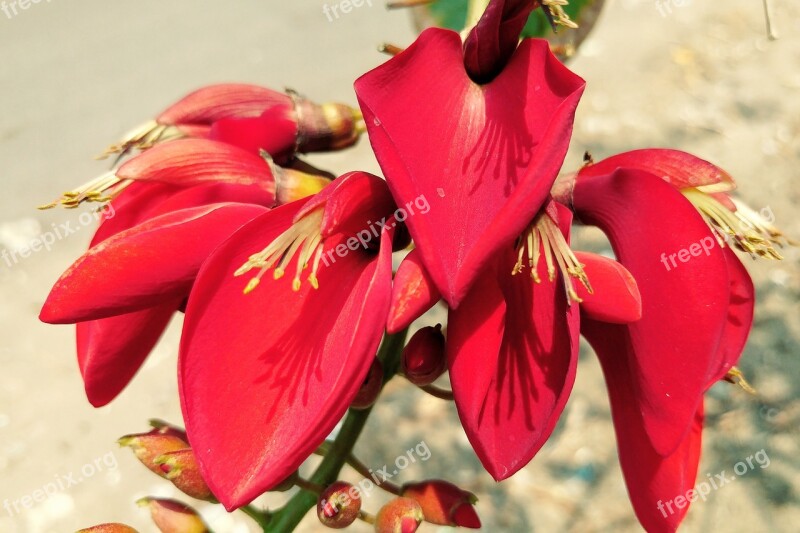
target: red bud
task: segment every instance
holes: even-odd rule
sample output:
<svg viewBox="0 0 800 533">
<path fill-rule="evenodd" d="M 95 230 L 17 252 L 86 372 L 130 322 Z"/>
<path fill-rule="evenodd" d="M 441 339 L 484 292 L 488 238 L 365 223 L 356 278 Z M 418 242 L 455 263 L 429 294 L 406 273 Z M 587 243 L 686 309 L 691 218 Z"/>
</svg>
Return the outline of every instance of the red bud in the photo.
<svg viewBox="0 0 800 533">
<path fill-rule="evenodd" d="M 441 324 L 434 327 L 429 326 L 421 329 L 414 334 L 403 351 L 401 363 L 403 373 L 409 381 L 418 386 L 430 385 L 446 371 L 445 340 L 441 330 Z"/>
<path fill-rule="evenodd" d="M 378 359 L 374 359 L 364 383 L 350 406 L 355 409 L 365 409 L 373 405 L 380 393 L 383 383 L 383 370 L 382 365 Z"/>
<path fill-rule="evenodd" d="M 118 440 L 120 446 L 130 447 L 138 458 L 148 469 L 162 477 L 166 477 L 160 466 L 154 460 L 167 453 L 184 449 L 189 447 L 186 437 L 184 432 L 168 426 L 154 429 L 147 433 L 127 435 Z"/>
<path fill-rule="evenodd" d="M 478 499 L 471 493 L 461 489 L 451 483 L 441 480 L 428 480 L 420 482 L 404 485 L 402 489 L 402 495 L 415 500 L 420 504 L 426 521 L 439 525 L 458 526 L 478 529 L 482 526 L 473 506 Z"/>
<path fill-rule="evenodd" d="M 337 481 L 327 487 L 321 494 L 317 503 L 317 515 L 321 523 L 329 528 L 340 529 L 348 527 L 358 518 L 361 507 L 361 500 L 359 491 L 352 485 L 345 482 Z"/>
<path fill-rule="evenodd" d="M 178 501 L 166 499 L 147 498 L 143 498 L 136 503 L 142 507 L 148 507 L 150 511 L 152 519 L 162 533 L 209 533 L 208 528 L 195 510 Z"/>
<path fill-rule="evenodd" d="M 77 533 L 139 533 L 135 529 L 124 524 L 116 523 L 106 523 L 79 530 Z"/>
<path fill-rule="evenodd" d="M 404 497 L 400 497 L 391 501 L 381 508 L 376 517 L 375 526 L 376 533 L 414 533 L 418 528 L 424 518 L 422 509 L 418 502 L 413 499 Z"/>
<path fill-rule="evenodd" d="M 165 477 L 171 481 L 175 486 L 186 494 L 196 499 L 208 501 L 217 501 L 201 475 L 195 454 L 189 447 L 181 450 L 166 453 L 154 459 L 154 463 L 159 466 Z"/>
</svg>

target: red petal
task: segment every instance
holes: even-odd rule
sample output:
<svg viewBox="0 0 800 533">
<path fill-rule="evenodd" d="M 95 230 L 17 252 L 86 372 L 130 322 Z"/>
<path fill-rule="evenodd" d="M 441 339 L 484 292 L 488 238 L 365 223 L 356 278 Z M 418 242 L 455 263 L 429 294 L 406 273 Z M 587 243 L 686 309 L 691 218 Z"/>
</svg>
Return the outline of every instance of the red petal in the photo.
<svg viewBox="0 0 800 533">
<path fill-rule="evenodd" d="M 40 315 L 42 321 L 52 323 L 71 323 L 112 316 L 157 305 L 167 299 L 185 298 L 202 263 L 215 248 L 244 223 L 264 212 L 267 208 L 246 204 L 213 204 L 166 214 L 124 231 L 91 248 L 68 269 L 54 285 Z"/>
<path fill-rule="evenodd" d="M 264 280 L 259 287 L 248 295 L 241 294 L 248 280 L 232 275 L 249 258 L 288 227 L 303 201 L 278 208 L 243 227 L 213 254 L 201 271 L 189 301 L 181 348 L 180 371 L 182 406 L 190 441 L 212 491 L 229 510 L 247 503 L 291 474 L 328 435 L 347 409 L 367 375 L 381 337 L 389 306 L 391 275 L 391 236 L 384 234 L 379 254 L 358 250 L 319 270 L 319 290 L 304 282 L 299 292 L 292 292 L 290 279 Z M 325 248 L 336 246 L 342 240 L 338 236 L 325 242 Z M 295 258 L 286 271 L 294 271 Z"/>
<path fill-rule="evenodd" d="M 253 117 L 261 115 L 266 109 L 282 108 L 289 112 L 294 108 L 291 98 L 286 94 L 258 86 L 246 84 L 216 84 L 201 88 L 189 94 L 168 108 L 157 117 L 157 123 L 166 125 L 187 124 L 206 124 L 230 117 Z"/>
<path fill-rule="evenodd" d="M 127 386 L 161 336 L 174 312 L 178 307 L 181 301 L 175 301 L 137 312 L 93 321 L 77 323 L 77 344 L 78 360 L 88 399 L 93 406 L 100 407 L 109 403 Z"/>
<path fill-rule="evenodd" d="M 212 183 L 221 183 L 259 186 L 272 195 L 275 191 L 274 179 L 267 163 L 258 156 L 232 145 L 205 139 L 183 139 L 159 144 L 129 160 L 116 171 L 116 176 L 121 179 L 155 181 L 184 186 L 188 186 Z"/>
<path fill-rule="evenodd" d="M 571 132 L 574 111 L 585 83 L 553 58 L 545 41 L 525 39 L 503 72 L 489 84 L 479 86 L 470 80 L 464 68 L 460 37 L 455 32 L 433 28 L 424 31 L 407 50 L 359 79 L 355 85 L 373 148 L 398 206 L 425 200 L 430 212 L 409 217 L 406 221 L 427 269 L 447 301 L 456 308 L 485 263 L 520 234 L 541 207 L 564 159 Z"/>
<path fill-rule="evenodd" d="M 517 47 L 520 34 L 532 10 L 538 6 L 536 2 L 529 0 L 494 0 L 488 5 L 476 26 L 469 33 L 464 43 L 464 64 L 472 79 L 480 83 L 490 81 L 502 70 Z"/>
<path fill-rule="evenodd" d="M 590 293 L 580 282 L 575 284 L 579 297 L 583 300 L 580 304 L 580 309 L 583 314 L 592 319 L 604 322 L 625 324 L 639 320 L 642 315 L 642 307 L 641 296 L 636 281 L 628 270 L 617 261 L 595 254 L 583 252 L 574 252 L 577 258 L 584 268 L 594 292 Z"/>
<path fill-rule="evenodd" d="M 649 172 L 663 179 L 678 189 L 693 187 L 700 188 L 706 192 L 713 192 L 730 191 L 736 187 L 734 180 L 728 173 L 711 163 L 686 152 L 670 149 L 639 149 L 615 155 L 593 164 L 583 167 L 579 172 L 579 177 L 587 177 L 607 175 L 619 168 L 638 170 Z"/>
<path fill-rule="evenodd" d="M 393 282 L 392 300 L 387 323 L 387 333 L 394 334 L 404 329 L 435 305 L 442 297 L 421 262 L 418 249 L 414 248 L 403 260 L 399 266 Z"/>
<path fill-rule="evenodd" d="M 693 414 L 689 430 L 671 453 L 665 456 L 652 446 L 642 414 L 646 407 L 636 389 L 637 370 L 621 352 L 626 345 L 630 351 L 630 338 L 625 326 L 601 323 L 582 317 L 581 330 L 596 351 L 602 365 L 609 394 L 621 465 L 631 502 L 641 524 L 649 532 L 654 533 L 675 531 L 688 510 L 688 504 L 679 509 L 675 503 L 676 496 L 686 497 L 688 491 L 694 487 L 700 458 L 703 409 L 701 401 Z"/>
<path fill-rule="evenodd" d="M 586 223 L 598 226 L 607 234 L 618 259 L 637 280 L 643 304 L 642 319 L 628 325 L 630 338 L 627 353 L 634 380 L 634 390 L 644 417 L 644 424 L 655 450 L 665 456 L 672 454 L 683 440 L 691 424 L 712 373 L 717 369 L 715 357 L 727 315 L 729 286 L 726 262 L 723 255 L 717 251 L 710 253 L 716 242 L 703 219 L 681 193 L 654 175 L 641 171 L 619 170 L 611 175 L 577 179 L 573 197 L 577 216 Z M 708 255 L 703 253 L 673 267 L 667 256 L 701 242 L 711 244 Z M 615 353 L 619 358 L 622 352 L 619 347 Z"/>
<path fill-rule="evenodd" d="M 263 150 L 270 154 L 275 160 L 282 162 L 294 153 L 297 143 L 298 125 L 291 108 L 275 108 L 267 111 L 260 116 L 248 118 L 228 118 L 217 121 L 211 128 L 209 135 L 210 139 L 231 144 L 255 154 Z"/>
<path fill-rule="evenodd" d="M 536 285 L 528 274 L 510 275 L 515 258 L 509 254 L 510 261 L 501 262 L 495 275 L 489 273 L 479 278 L 459 308 L 449 312 L 447 347 L 451 381 L 460 418 L 468 437 L 485 468 L 497 480 L 505 479 L 527 464 L 549 437 L 564 407 L 574 382 L 578 353 L 579 316 L 577 306 L 568 307 L 560 280 L 548 282 L 545 264 L 539 265 L 543 282 Z"/>
</svg>

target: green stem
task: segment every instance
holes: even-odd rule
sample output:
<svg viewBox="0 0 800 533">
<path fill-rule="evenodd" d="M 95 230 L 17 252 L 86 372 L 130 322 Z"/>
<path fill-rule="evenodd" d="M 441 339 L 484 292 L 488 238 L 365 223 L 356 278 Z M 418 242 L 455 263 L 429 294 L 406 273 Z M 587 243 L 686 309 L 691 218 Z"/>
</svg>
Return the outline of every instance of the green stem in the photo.
<svg viewBox="0 0 800 533">
<path fill-rule="evenodd" d="M 365 426 L 372 407 L 364 410 L 350 410 L 344 420 L 336 438 L 330 445 L 324 458 L 309 480 L 312 483 L 326 487 L 338 479 L 339 473 L 351 454 L 356 442 Z M 316 505 L 318 495 L 301 489 L 285 506 L 273 513 L 268 523 L 261 528 L 266 532 L 286 532 L 293 531 L 309 510 Z M 397 372 L 407 331 L 403 331 L 394 335 L 389 335 L 385 337 L 377 355 L 384 368 L 384 386 Z"/>
<path fill-rule="evenodd" d="M 251 518 L 265 531 L 267 530 L 267 526 L 269 522 L 270 518 L 269 513 L 265 511 L 261 511 L 257 509 L 251 505 L 247 505 L 240 508 L 241 511 Z"/>
</svg>

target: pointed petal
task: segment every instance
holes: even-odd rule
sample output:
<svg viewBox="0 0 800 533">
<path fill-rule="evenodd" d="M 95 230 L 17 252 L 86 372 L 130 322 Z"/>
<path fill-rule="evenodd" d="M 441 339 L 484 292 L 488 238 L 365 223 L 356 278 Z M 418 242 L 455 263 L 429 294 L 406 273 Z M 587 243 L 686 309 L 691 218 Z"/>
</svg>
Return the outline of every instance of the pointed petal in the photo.
<svg viewBox="0 0 800 533">
<path fill-rule="evenodd" d="M 529 275 L 511 275 L 515 257 L 509 257 L 510 261 L 502 261 L 495 275 L 481 276 L 458 309 L 449 311 L 447 349 L 451 381 L 460 418 L 468 437 L 485 468 L 497 480 L 505 479 L 527 464 L 549 437 L 562 411 L 574 383 L 578 354 L 579 314 L 577 306 L 568 306 L 560 279 L 552 283 L 547 280 L 546 265 L 539 265 L 543 282 L 536 284 Z"/>
<path fill-rule="evenodd" d="M 630 342 L 627 351 L 637 402 L 642 410 L 646 430 L 655 450 L 665 456 L 672 454 L 683 440 L 691 425 L 709 379 L 717 367 L 715 355 L 718 349 L 728 310 L 729 286 L 726 262 L 705 222 L 690 203 L 674 188 L 654 175 L 640 171 L 619 170 L 610 175 L 577 179 L 573 196 L 576 213 L 584 223 L 596 225 L 607 234 L 618 259 L 637 280 L 642 300 L 642 319 L 629 325 Z M 673 265 L 668 254 L 674 259 L 679 251 L 698 243 L 708 243 L 708 255 L 701 250 L 686 261 L 678 261 Z"/>
<path fill-rule="evenodd" d="M 120 233 L 91 248 L 68 269 L 55 284 L 41 312 L 40 320 L 50 323 L 71 323 L 101 318 L 139 310 L 162 303 L 166 299 L 185 298 L 202 263 L 215 248 L 244 223 L 264 212 L 267 208 L 246 204 L 213 204 L 162 215 Z"/>
<path fill-rule="evenodd" d="M 431 206 L 428 214 L 409 217 L 406 222 L 427 269 L 446 300 L 456 308 L 485 263 L 520 234 L 546 199 L 567 150 L 574 112 L 585 83 L 553 58 L 546 41 L 524 40 L 501 75 L 482 87 L 471 82 L 464 68 L 460 37 L 454 32 L 433 28 L 427 30 L 404 52 L 359 79 L 355 85 L 372 146 L 399 207 L 423 197 Z"/>
<path fill-rule="evenodd" d="M 262 114 L 266 109 L 283 108 L 288 114 L 293 108 L 292 100 L 287 94 L 250 84 L 214 84 L 199 89 L 187 95 L 161 113 L 157 118 L 157 122 L 164 125 L 185 124 L 208 124 L 229 117 L 256 117 Z"/>
<path fill-rule="evenodd" d="M 95 407 L 104 406 L 114 399 L 129 383 L 159 339 L 179 305 L 179 300 L 137 312 L 93 321 L 81 322 L 77 324 L 77 344 L 78 360 L 88 400 Z"/>
<path fill-rule="evenodd" d="M 261 157 L 229 144 L 203 139 L 182 139 L 159 144 L 129 160 L 116 171 L 116 176 L 121 179 L 153 181 L 185 186 L 213 183 L 222 183 L 260 186 L 266 191 L 274 195 L 275 189 L 275 181 L 268 165 Z"/>
<path fill-rule="evenodd" d="M 649 172 L 663 179 L 678 189 L 694 187 L 709 193 L 730 191 L 736 187 L 734 180 L 727 172 L 711 163 L 686 152 L 670 149 L 651 148 L 630 151 L 614 155 L 603 160 L 583 167 L 579 172 L 579 176 L 583 177 L 600 176 L 610 174 L 618 168 L 634 169 Z"/>
<path fill-rule="evenodd" d="M 517 47 L 520 34 L 525 25 L 532 10 L 537 7 L 537 3 L 529 0 L 496 0 L 489 3 L 476 26 L 469 33 L 464 43 L 464 64 L 472 79 L 480 83 L 491 80 L 502 70 Z"/>
<path fill-rule="evenodd" d="M 581 323 L 581 330 L 596 352 L 601 362 L 609 394 L 621 465 L 631 503 L 642 526 L 650 533 L 675 532 L 688 510 L 688 504 L 681 508 L 676 507 L 674 499 L 679 496 L 685 497 L 688 491 L 695 486 L 701 449 L 701 438 L 703 419 L 702 400 L 698 405 L 692 418 L 689 430 L 670 454 L 664 455 L 653 447 L 642 417 L 643 408 L 642 399 L 636 390 L 636 369 L 622 353 L 621 347 L 627 346 L 629 351 L 631 339 L 627 326 L 608 324 L 588 319 L 584 316 Z"/>
<path fill-rule="evenodd" d="M 441 295 L 422 264 L 418 249 L 414 249 L 403 259 L 398 268 L 393 283 L 392 299 L 387 324 L 387 332 L 393 334 L 403 330 L 430 309 L 441 299 Z"/>
<path fill-rule="evenodd" d="M 283 206 L 253 220 L 222 245 L 204 265 L 190 297 L 181 345 L 180 372 L 182 407 L 192 448 L 196 450 L 203 474 L 213 492 L 229 510 L 244 505 L 291 474 L 329 434 L 357 393 L 370 368 L 383 331 L 389 305 L 391 276 L 391 233 L 385 233 L 378 255 L 358 250 L 319 270 L 319 290 L 304 282 L 299 291 L 292 291 L 290 279 L 264 280 L 258 288 L 247 295 L 241 294 L 248 281 L 233 274 L 251 255 L 286 229 L 291 223 L 303 201 Z M 336 246 L 343 239 L 335 237 L 325 242 L 325 248 Z M 248 438 L 230 438 L 244 434 Z"/>
<path fill-rule="evenodd" d="M 625 324 L 639 320 L 642 315 L 642 307 L 641 296 L 636 281 L 628 270 L 618 262 L 596 254 L 584 252 L 575 252 L 576 257 L 583 266 L 593 289 L 592 294 L 581 284 L 575 284 L 578 295 L 583 300 L 580 304 L 580 309 L 583 314 L 592 319 L 604 322 Z"/>
</svg>

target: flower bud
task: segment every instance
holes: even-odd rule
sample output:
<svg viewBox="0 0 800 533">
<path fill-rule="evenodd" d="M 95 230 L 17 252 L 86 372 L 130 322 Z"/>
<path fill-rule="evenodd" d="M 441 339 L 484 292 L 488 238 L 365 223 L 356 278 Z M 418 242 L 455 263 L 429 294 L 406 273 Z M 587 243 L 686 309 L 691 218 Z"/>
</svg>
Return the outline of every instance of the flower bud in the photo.
<svg viewBox="0 0 800 533">
<path fill-rule="evenodd" d="M 346 528 L 350 525 L 358 518 L 361 507 L 361 500 L 359 491 L 353 485 L 341 481 L 337 481 L 328 486 L 320 495 L 317 504 L 317 515 L 321 523 L 329 528 L 338 529 Z"/>
<path fill-rule="evenodd" d="M 124 524 L 116 523 L 106 523 L 79 530 L 77 533 L 139 533 L 135 529 Z"/>
<path fill-rule="evenodd" d="M 162 533 L 208 533 L 209 529 L 195 510 L 176 500 L 151 498 L 147 497 L 139 500 L 137 504 L 142 507 L 148 507 L 150 511 L 152 520 Z"/>
<path fill-rule="evenodd" d="M 414 334 L 403 351 L 401 362 L 402 372 L 410 382 L 418 386 L 424 386 L 429 385 L 442 375 L 446 369 L 445 340 L 440 324 L 434 327 L 429 326 L 421 329 Z"/>
<path fill-rule="evenodd" d="M 190 447 L 181 450 L 169 452 L 155 458 L 153 463 L 159 466 L 161 471 L 175 486 L 186 494 L 196 499 L 208 501 L 217 501 L 201 475 L 196 457 Z"/>
<path fill-rule="evenodd" d="M 383 368 L 381 363 L 376 357 L 373 361 L 368 374 L 365 380 L 355 398 L 350 406 L 355 409 L 365 409 L 373 405 L 379 396 L 383 383 Z"/>
<path fill-rule="evenodd" d="M 152 429 L 149 433 L 127 435 L 118 440 L 120 446 L 131 448 L 136 456 L 148 469 L 162 477 L 166 477 L 160 466 L 154 462 L 156 458 L 170 452 L 181 450 L 189 447 L 185 433 L 169 426 Z"/>
<path fill-rule="evenodd" d="M 402 487 L 402 496 L 414 499 L 421 507 L 426 521 L 434 524 L 452 526 L 457 526 L 477 529 L 482 526 L 473 506 L 477 501 L 475 495 L 459 488 L 451 483 L 441 480 L 429 480 L 416 483 L 407 484 Z"/>
<path fill-rule="evenodd" d="M 375 524 L 375 529 L 376 533 L 414 533 L 418 528 L 424 518 L 422 509 L 418 502 L 413 499 L 404 497 L 400 497 L 393 500 L 380 509 L 376 517 Z"/>
</svg>

